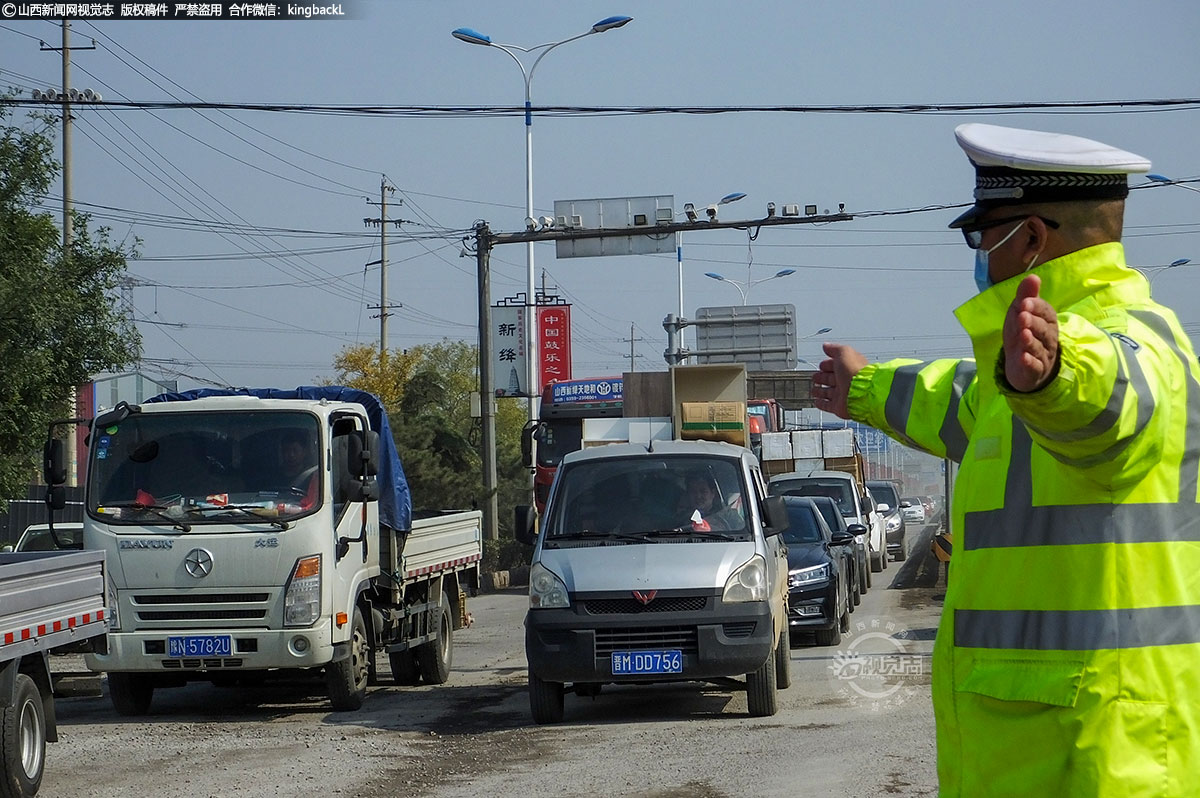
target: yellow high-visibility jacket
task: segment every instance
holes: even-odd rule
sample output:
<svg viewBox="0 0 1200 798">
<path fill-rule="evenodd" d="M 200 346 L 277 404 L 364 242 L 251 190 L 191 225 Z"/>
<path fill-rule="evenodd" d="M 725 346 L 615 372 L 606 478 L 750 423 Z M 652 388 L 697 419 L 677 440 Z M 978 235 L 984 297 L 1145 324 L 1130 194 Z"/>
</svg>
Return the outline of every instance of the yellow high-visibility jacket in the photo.
<svg viewBox="0 0 1200 798">
<path fill-rule="evenodd" d="M 933 658 L 933 694 L 937 731 L 940 796 L 1093 797 L 1200 796 L 1200 365 L 1174 313 L 1151 301 L 1146 278 L 1125 265 L 1122 245 L 1109 242 L 1039 265 L 1043 296 L 1059 315 L 1059 372 L 1035 393 L 1015 393 L 1003 377 L 1002 326 L 1021 279 L 1010 279 L 972 298 L 955 311 L 972 340 L 976 360 L 894 361 L 863 368 L 850 385 L 850 415 L 922 450 L 961 461 L 952 502 L 953 562 Z"/>
</svg>

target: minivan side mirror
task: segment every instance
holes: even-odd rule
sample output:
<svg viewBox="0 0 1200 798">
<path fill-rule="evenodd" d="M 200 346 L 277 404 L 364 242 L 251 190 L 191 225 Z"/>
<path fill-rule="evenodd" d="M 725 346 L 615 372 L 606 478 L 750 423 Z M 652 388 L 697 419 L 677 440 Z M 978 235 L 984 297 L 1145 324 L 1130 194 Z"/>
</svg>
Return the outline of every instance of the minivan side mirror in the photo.
<svg viewBox="0 0 1200 798">
<path fill-rule="evenodd" d="M 536 511 L 534 507 L 527 505 L 519 505 L 514 508 L 514 534 L 517 541 L 530 546 L 534 545 L 536 538 L 535 524 L 536 520 Z"/>
<path fill-rule="evenodd" d="M 858 523 L 848 524 L 847 532 L 854 536 L 865 534 L 867 535 L 868 529 L 865 525 Z"/>
<path fill-rule="evenodd" d="M 789 527 L 789 521 L 785 500 L 780 496 L 771 496 L 766 498 L 763 504 L 765 516 L 765 527 L 764 534 L 768 536 L 780 534 Z"/>
<path fill-rule="evenodd" d="M 882 513 L 886 513 L 890 512 L 892 508 L 887 502 L 882 502 L 877 505 L 877 510 Z"/>
</svg>

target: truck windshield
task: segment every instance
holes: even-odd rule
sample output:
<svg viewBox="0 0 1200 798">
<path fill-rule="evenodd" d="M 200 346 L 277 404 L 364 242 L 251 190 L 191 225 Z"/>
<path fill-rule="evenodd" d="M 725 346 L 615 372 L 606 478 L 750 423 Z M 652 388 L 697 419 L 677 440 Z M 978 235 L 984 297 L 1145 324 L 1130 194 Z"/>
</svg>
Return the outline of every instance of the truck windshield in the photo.
<svg viewBox="0 0 1200 798">
<path fill-rule="evenodd" d="M 648 542 L 682 537 L 698 540 L 749 539 L 746 503 L 754 498 L 748 493 L 737 460 L 690 455 L 621 458 L 575 462 L 562 475 L 547 522 L 546 542 L 573 538 L 604 542 L 602 535 L 611 535 L 614 541 L 629 541 L 631 536 L 645 535 Z"/>
<path fill-rule="evenodd" d="M 162 524 L 247 523 L 276 523 L 315 511 L 321 505 L 322 474 L 317 417 L 300 411 L 242 411 L 238 412 L 171 412 L 134 414 L 117 425 L 92 431 L 87 485 L 87 512 L 110 523 Z"/>
</svg>

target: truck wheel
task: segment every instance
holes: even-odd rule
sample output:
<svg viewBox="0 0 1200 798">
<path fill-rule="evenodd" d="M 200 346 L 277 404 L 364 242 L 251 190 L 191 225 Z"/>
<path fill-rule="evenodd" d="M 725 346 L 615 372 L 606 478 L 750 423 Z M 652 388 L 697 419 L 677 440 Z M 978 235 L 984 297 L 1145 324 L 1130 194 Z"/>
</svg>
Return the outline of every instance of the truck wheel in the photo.
<svg viewBox="0 0 1200 798">
<path fill-rule="evenodd" d="M 15 682 L 12 705 L 3 709 L 1 714 L 0 751 L 3 767 L 0 796 L 16 798 L 37 794 L 44 771 L 45 758 L 46 726 L 42 698 L 33 680 L 27 674 L 17 673 Z"/>
<path fill-rule="evenodd" d="M 784 632 L 781 636 L 780 641 L 776 647 L 774 659 L 775 661 L 776 681 L 778 689 L 787 689 L 791 685 L 790 670 L 790 646 L 787 641 L 790 636 L 788 632 Z"/>
<path fill-rule="evenodd" d="M 777 683 L 776 654 L 768 657 L 759 669 L 747 675 L 747 691 L 748 711 L 751 716 L 759 717 L 774 716 L 777 711 Z"/>
<path fill-rule="evenodd" d="M 107 676 L 110 698 L 116 711 L 123 716 L 139 716 L 147 714 L 153 697 L 154 685 L 151 675 L 146 674 L 124 673 L 120 672 L 116 673 L 110 672 Z"/>
<path fill-rule="evenodd" d="M 394 682 L 398 685 L 413 686 L 419 683 L 421 675 L 412 650 L 404 650 L 402 651 L 389 653 L 389 659 Z"/>
<path fill-rule="evenodd" d="M 452 642 L 452 631 L 453 627 L 449 600 L 444 592 L 440 597 L 438 606 L 430 621 L 436 635 L 434 639 L 418 647 L 415 652 L 421 675 L 427 684 L 441 684 L 447 681 L 451 667 L 453 651 Z"/>
<path fill-rule="evenodd" d="M 353 615 L 350 645 L 350 656 L 338 662 L 331 663 L 325 667 L 327 688 L 332 708 L 336 711 L 355 711 L 361 707 L 366 695 L 369 675 L 370 645 L 366 626 L 360 610 L 356 607 Z"/>
<path fill-rule="evenodd" d="M 539 724 L 558 723 L 562 721 L 564 716 L 564 687 L 563 683 L 545 681 L 531 672 L 528 677 L 529 696 L 531 712 L 534 721 Z"/>
</svg>

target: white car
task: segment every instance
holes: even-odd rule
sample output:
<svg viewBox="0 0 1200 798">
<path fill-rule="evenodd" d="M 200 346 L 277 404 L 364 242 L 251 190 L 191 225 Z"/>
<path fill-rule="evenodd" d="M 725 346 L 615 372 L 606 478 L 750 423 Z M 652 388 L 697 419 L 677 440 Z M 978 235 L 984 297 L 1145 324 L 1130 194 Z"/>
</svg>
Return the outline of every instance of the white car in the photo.
<svg viewBox="0 0 1200 798">
<path fill-rule="evenodd" d="M 51 536 L 49 525 L 43 524 L 36 524 L 28 526 L 21 535 L 15 547 L 15 551 L 21 552 L 30 551 L 83 550 L 83 524 L 79 522 L 63 522 L 54 524 L 54 537 Z"/>
<path fill-rule="evenodd" d="M 869 555 L 869 571 L 877 573 L 887 568 L 888 557 L 886 547 L 885 524 L 881 513 L 877 511 L 874 497 L 848 472 L 820 470 L 807 473 L 796 472 L 778 475 L 770 478 L 769 491 L 772 495 L 791 495 L 828 496 L 837 503 L 848 524 L 862 524 L 867 530 L 865 537 Z"/>
<path fill-rule="evenodd" d="M 925 523 L 926 519 L 926 514 L 924 506 L 920 498 L 916 497 L 902 497 L 900 503 L 901 513 L 906 523 L 921 525 Z"/>
</svg>

